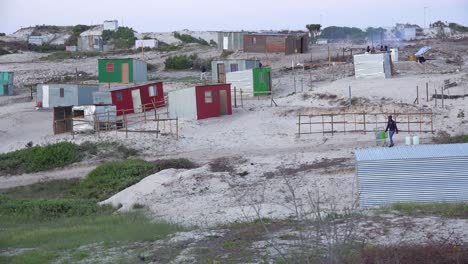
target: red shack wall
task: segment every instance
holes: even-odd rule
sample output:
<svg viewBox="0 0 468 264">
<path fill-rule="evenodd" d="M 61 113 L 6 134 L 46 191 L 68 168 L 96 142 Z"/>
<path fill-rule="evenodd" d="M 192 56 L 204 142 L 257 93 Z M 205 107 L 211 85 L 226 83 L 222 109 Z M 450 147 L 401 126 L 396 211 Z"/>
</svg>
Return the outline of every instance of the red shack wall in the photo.
<svg viewBox="0 0 468 264">
<path fill-rule="evenodd" d="M 198 119 L 202 119 L 221 116 L 220 95 L 220 90 L 225 90 L 227 95 L 227 114 L 230 115 L 232 114 L 231 93 L 231 89 L 230 84 L 214 84 L 216 85 L 195 86 L 196 91 L 197 113 Z M 205 91 L 212 91 L 212 103 L 205 103 Z"/>
<path fill-rule="evenodd" d="M 134 113 L 133 107 L 132 90 L 140 89 L 140 93 L 141 101 L 142 105 L 146 105 L 145 108 L 146 111 L 154 109 L 152 102 L 156 102 L 156 108 L 165 106 L 164 96 L 163 89 L 163 85 L 162 81 L 157 83 L 151 83 L 139 86 L 131 87 L 124 89 L 119 90 L 111 91 L 112 102 L 116 107 L 117 111 L 117 115 L 122 115 L 123 111 L 120 110 L 126 110 L 125 113 Z M 157 86 L 157 96 L 149 96 L 149 86 Z M 117 93 L 122 93 L 122 101 L 117 100 Z"/>
</svg>

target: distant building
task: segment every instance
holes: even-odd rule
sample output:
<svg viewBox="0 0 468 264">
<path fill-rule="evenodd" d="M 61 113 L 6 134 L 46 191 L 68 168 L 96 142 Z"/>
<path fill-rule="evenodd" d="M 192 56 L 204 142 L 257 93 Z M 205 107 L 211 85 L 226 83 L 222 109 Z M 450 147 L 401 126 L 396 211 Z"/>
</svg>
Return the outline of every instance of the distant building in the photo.
<svg viewBox="0 0 468 264">
<path fill-rule="evenodd" d="M 224 31 L 219 31 L 221 32 L 217 32 L 218 36 L 218 49 L 221 50 L 230 50 L 235 51 L 244 49 L 243 48 L 243 35 L 249 32 L 239 31 L 234 31 L 230 32 Z"/>
<path fill-rule="evenodd" d="M 306 53 L 308 50 L 309 38 L 309 34 L 305 32 L 297 33 L 257 33 L 245 34 L 243 37 L 243 47 L 244 52 L 271 53 L 285 53 L 286 55 L 290 54 L 301 53 Z"/>
<path fill-rule="evenodd" d="M 100 83 L 128 83 L 147 82 L 147 66 L 146 62 L 138 59 L 130 58 L 123 58 L 119 59 L 98 59 L 98 78 Z"/>
<path fill-rule="evenodd" d="M 7 95 L 12 96 L 14 91 L 13 92 L 14 88 L 13 82 L 14 78 L 14 73 L 12 72 L 0 72 L 0 96 L 5 96 Z"/>
<path fill-rule="evenodd" d="M 213 84 L 211 85 L 202 85 L 194 87 L 172 91 L 168 93 L 169 109 L 169 114 L 171 118 L 196 119 L 202 119 L 232 114 L 231 93 L 231 84 Z"/>
<path fill-rule="evenodd" d="M 106 20 L 105 22 L 104 20 L 103 26 L 103 30 L 109 30 L 114 31 L 118 29 L 118 20 Z"/>
<path fill-rule="evenodd" d="M 136 49 L 141 48 L 158 48 L 158 41 L 155 39 L 143 39 L 139 40 L 135 40 L 135 47 Z"/>
<path fill-rule="evenodd" d="M 259 60 L 234 59 L 230 60 L 216 60 L 211 62 L 212 80 L 213 82 L 222 83 L 226 83 L 226 74 L 230 72 L 242 71 L 259 67 Z"/>
<path fill-rule="evenodd" d="M 316 44 L 319 45 L 323 45 L 328 44 L 328 39 L 327 39 L 320 38 L 316 40 Z"/>
<path fill-rule="evenodd" d="M 77 46 L 67 46 L 66 45 L 65 50 L 71 52 L 76 52 L 78 50 Z"/>
<path fill-rule="evenodd" d="M 354 61 L 355 75 L 356 79 L 361 78 L 390 78 L 392 74 L 391 71 L 391 61 L 389 53 L 385 52 L 384 53 L 370 54 L 366 54 L 354 55 Z"/>
<path fill-rule="evenodd" d="M 116 105 L 117 115 L 142 112 L 165 106 L 165 101 L 164 97 L 163 84 L 162 82 L 152 82 L 143 84 L 118 87 L 113 88 L 108 91 L 93 92 L 93 102 L 97 105 Z"/>
<path fill-rule="evenodd" d="M 102 36 L 103 26 L 101 25 L 90 29 L 81 33 L 79 38 L 78 39 L 78 50 L 81 51 L 104 51 L 104 42 L 102 38 Z"/>
<path fill-rule="evenodd" d="M 45 36 L 28 36 L 28 43 L 31 44 L 40 46 L 47 42 L 47 37 Z"/>
<path fill-rule="evenodd" d="M 68 106 L 88 105 L 93 103 L 93 98 L 92 93 L 98 91 L 99 89 L 98 85 L 65 84 L 38 84 L 37 87 L 36 106 L 40 108 L 50 108 Z"/>
</svg>

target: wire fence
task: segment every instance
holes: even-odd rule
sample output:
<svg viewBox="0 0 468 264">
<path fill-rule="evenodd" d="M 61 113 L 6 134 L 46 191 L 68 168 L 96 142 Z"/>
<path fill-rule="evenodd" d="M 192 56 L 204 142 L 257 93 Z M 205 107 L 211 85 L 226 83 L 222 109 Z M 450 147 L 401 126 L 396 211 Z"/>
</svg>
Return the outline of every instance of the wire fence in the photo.
<svg viewBox="0 0 468 264">
<path fill-rule="evenodd" d="M 299 114 L 297 124 L 297 136 L 309 134 L 330 134 L 332 135 L 340 133 L 362 133 L 375 132 L 378 130 L 385 130 L 388 116 L 392 115 L 393 119 L 397 124 L 399 132 L 416 133 L 434 133 L 433 122 L 433 112 L 397 113 L 376 113 L 356 112 L 344 113 L 331 113 L 310 115 L 306 114 Z"/>
</svg>

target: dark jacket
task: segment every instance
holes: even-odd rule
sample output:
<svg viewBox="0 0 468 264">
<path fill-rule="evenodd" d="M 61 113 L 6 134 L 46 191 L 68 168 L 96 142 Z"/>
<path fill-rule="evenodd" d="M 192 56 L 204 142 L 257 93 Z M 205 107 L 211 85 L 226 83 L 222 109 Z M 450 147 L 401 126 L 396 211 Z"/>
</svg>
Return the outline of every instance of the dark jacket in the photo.
<svg viewBox="0 0 468 264">
<path fill-rule="evenodd" d="M 393 120 L 389 120 L 385 131 L 387 132 L 388 130 L 392 131 L 396 131 L 398 134 L 398 130 L 396 122 Z"/>
</svg>

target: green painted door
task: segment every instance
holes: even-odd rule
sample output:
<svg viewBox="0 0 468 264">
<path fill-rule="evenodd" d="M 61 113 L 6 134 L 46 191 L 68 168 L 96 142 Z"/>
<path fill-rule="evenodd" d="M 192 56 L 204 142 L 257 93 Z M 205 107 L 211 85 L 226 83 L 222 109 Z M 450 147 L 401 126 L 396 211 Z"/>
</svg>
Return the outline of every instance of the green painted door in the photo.
<svg viewBox="0 0 468 264">
<path fill-rule="evenodd" d="M 269 96 L 271 93 L 272 84 L 271 75 L 271 68 L 255 68 L 253 69 L 254 89 L 254 96 Z"/>
</svg>

